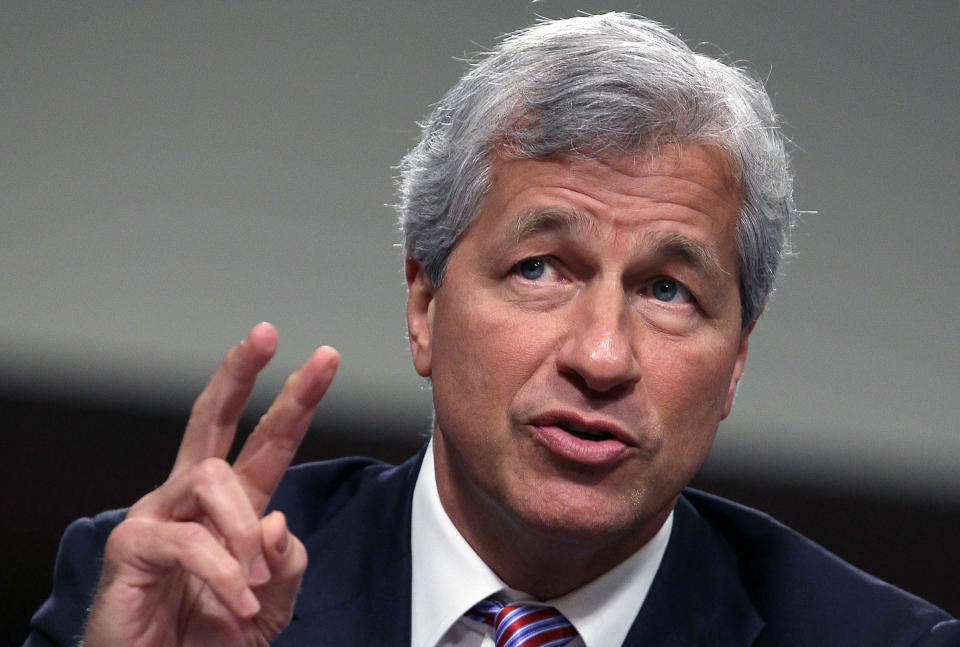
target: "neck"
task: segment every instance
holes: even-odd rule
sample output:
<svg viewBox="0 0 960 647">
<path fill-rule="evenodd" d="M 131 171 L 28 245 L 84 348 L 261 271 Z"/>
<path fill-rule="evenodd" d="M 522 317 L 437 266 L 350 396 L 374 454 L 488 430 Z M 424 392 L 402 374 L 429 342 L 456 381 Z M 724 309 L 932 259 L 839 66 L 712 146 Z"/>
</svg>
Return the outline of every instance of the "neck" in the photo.
<svg viewBox="0 0 960 647">
<path fill-rule="evenodd" d="M 512 588 L 528 593 L 540 600 L 550 600 L 566 594 L 590 582 L 626 559 L 646 544 L 659 530 L 668 517 L 675 501 L 640 526 L 615 533 L 582 533 L 563 528 L 544 526 L 524 520 L 471 484 L 455 477 L 459 470 L 438 468 L 444 460 L 449 468 L 450 456 L 443 455 L 447 449 L 438 434 L 434 436 L 434 448 L 437 486 L 441 502 L 448 517 L 467 542 L 496 575 Z"/>
</svg>

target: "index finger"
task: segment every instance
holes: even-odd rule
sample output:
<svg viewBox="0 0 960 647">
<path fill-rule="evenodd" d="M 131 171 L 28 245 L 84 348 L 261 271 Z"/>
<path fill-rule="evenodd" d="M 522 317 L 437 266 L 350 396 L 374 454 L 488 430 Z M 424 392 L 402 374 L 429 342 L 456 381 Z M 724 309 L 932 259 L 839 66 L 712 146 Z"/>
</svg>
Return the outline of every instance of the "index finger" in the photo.
<svg viewBox="0 0 960 647">
<path fill-rule="evenodd" d="M 238 475 L 256 512 L 262 514 L 296 452 L 308 429 L 316 408 L 330 385 L 339 365 L 339 355 L 336 350 L 328 346 L 322 346 L 315 351 L 303 366 L 289 377 L 275 401 L 246 441 L 234 464 L 234 470 Z"/>
<path fill-rule="evenodd" d="M 207 458 L 225 458 L 232 444 L 238 421 L 255 385 L 257 375 L 274 355 L 277 347 L 277 331 L 270 323 L 262 322 L 253 328 L 243 340 L 228 352 L 220 366 L 195 402 L 171 473 L 172 477 Z"/>
</svg>

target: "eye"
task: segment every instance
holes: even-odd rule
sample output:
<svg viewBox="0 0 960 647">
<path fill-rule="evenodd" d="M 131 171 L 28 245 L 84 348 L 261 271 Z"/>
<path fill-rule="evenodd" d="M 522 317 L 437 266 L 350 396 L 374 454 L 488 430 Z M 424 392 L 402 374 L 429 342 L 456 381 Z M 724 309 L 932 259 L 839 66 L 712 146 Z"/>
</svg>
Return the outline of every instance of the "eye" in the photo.
<svg viewBox="0 0 960 647">
<path fill-rule="evenodd" d="M 554 280 L 557 280 L 557 271 L 549 260 L 543 257 L 532 257 L 521 261 L 514 266 L 514 271 L 525 280 L 532 281 L 542 281 L 550 278 L 554 275 Z"/>
<path fill-rule="evenodd" d="M 542 277 L 546 270 L 546 265 L 543 259 L 539 258 L 533 258 L 529 259 L 525 259 L 518 264 L 517 269 L 522 277 L 529 280 L 537 280 Z"/>
<path fill-rule="evenodd" d="M 657 300 L 669 303 L 690 302 L 693 298 L 688 289 L 681 283 L 673 279 L 667 278 L 658 278 L 651 283 L 650 290 L 650 294 Z"/>
</svg>

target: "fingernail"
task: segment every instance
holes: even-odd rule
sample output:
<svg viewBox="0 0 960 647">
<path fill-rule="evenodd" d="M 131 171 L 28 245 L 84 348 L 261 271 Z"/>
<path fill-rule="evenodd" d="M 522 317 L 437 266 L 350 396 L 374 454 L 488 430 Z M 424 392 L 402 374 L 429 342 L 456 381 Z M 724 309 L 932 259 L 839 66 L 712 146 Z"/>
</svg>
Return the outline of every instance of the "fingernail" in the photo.
<svg viewBox="0 0 960 647">
<path fill-rule="evenodd" d="M 271 574 L 268 566 L 263 556 L 259 555 L 253 562 L 250 567 L 250 583 L 255 586 L 263 584 L 270 580 Z"/>
<path fill-rule="evenodd" d="M 252 591 L 248 587 L 241 596 L 240 603 L 240 610 L 243 616 L 248 617 L 254 617 L 260 610 L 260 603 Z"/>
</svg>

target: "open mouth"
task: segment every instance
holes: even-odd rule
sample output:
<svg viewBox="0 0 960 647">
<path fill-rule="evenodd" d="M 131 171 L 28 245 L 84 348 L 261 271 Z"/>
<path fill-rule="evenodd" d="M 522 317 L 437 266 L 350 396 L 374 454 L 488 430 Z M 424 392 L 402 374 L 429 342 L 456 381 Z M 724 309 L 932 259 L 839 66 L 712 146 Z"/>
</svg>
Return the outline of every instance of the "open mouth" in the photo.
<svg viewBox="0 0 960 647">
<path fill-rule="evenodd" d="M 547 450 L 560 459 L 581 465 L 608 468 L 635 454 L 634 444 L 629 441 L 630 433 L 613 421 L 608 421 L 599 417 L 587 418 L 561 411 L 543 413 L 530 421 L 531 430 L 534 436 Z"/>
<path fill-rule="evenodd" d="M 585 427 L 569 421 L 560 421 L 554 425 L 570 434 L 582 439 L 592 441 L 599 441 L 613 439 L 613 435 L 605 431 L 598 429 Z"/>
</svg>

